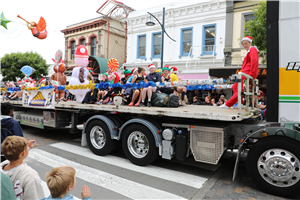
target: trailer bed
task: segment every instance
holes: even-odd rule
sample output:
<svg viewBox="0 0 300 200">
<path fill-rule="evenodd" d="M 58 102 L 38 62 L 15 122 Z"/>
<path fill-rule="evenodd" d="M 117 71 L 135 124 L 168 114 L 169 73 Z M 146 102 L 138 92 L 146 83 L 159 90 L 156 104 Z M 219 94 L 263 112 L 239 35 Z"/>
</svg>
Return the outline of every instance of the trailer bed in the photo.
<svg viewBox="0 0 300 200">
<path fill-rule="evenodd" d="M 206 106 L 192 105 L 182 106 L 177 108 L 161 107 L 137 107 L 123 106 L 117 107 L 114 105 L 107 105 L 87 104 L 83 104 L 72 101 L 67 102 L 60 102 L 55 104 L 55 110 L 68 110 L 73 111 L 83 110 L 100 111 L 115 112 L 128 113 L 158 116 L 177 117 L 181 118 L 198 119 L 210 120 L 229 121 L 241 121 L 245 119 L 252 118 L 258 110 L 252 110 L 248 112 L 243 108 L 241 115 L 238 114 L 238 110 L 233 108 L 229 109 L 224 109 L 214 106 Z M 8 101 L 18 107 L 22 107 L 22 101 Z"/>
</svg>

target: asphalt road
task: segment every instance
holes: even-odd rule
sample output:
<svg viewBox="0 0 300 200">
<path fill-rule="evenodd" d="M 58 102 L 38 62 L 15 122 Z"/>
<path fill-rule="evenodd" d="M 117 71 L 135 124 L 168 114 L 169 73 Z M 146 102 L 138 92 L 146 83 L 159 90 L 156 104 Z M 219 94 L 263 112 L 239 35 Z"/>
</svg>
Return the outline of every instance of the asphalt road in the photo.
<svg viewBox="0 0 300 200">
<path fill-rule="evenodd" d="M 70 193 L 78 198 L 81 198 L 80 192 L 83 185 L 89 186 L 92 193 L 92 199 L 285 199 L 264 193 L 257 188 L 248 175 L 244 164 L 240 163 L 238 175 L 235 181 L 231 180 L 233 171 L 234 157 L 234 153 L 229 153 L 222 158 L 218 166 L 213 166 L 195 162 L 192 157 L 183 162 L 159 159 L 151 165 L 143 167 L 137 166 L 128 161 L 122 151 L 119 151 L 107 156 L 98 156 L 94 154 L 86 147 L 81 147 L 81 134 L 69 134 L 67 130 L 46 130 L 27 127 L 23 126 L 24 136 L 28 139 L 35 139 L 37 144 L 34 148 L 30 150 L 29 155 L 25 162 L 38 172 L 43 182 L 45 194 L 50 195 L 45 180 L 46 173 L 54 167 L 69 165 L 76 169 L 77 187 Z M 300 199 L 300 196 L 295 198 Z"/>
</svg>

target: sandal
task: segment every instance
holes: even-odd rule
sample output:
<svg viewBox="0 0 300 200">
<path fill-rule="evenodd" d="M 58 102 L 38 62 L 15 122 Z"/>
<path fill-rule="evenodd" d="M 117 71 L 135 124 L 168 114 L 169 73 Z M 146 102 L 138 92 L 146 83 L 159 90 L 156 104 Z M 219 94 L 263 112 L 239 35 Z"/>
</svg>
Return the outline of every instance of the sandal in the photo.
<svg viewBox="0 0 300 200">
<path fill-rule="evenodd" d="M 134 106 L 134 103 L 132 102 L 127 106 Z"/>
</svg>

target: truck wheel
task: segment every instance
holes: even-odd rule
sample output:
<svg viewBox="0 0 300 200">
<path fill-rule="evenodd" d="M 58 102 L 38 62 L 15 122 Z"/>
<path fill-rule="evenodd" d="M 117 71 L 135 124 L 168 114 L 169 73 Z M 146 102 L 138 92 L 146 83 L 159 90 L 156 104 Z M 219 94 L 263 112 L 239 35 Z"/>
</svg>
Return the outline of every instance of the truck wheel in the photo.
<svg viewBox="0 0 300 200">
<path fill-rule="evenodd" d="M 111 136 L 108 128 L 106 124 L 103 122 L 99 120 L 95 120 L 89 123 L 88 124 L 86 130 L 86 137 L 88 145 L 90 149 L 94 154 L 98 155 L 103 156 L 108 154 L 114 150 L 116 146 L 118 141 L 114 140 L 111 139 Z"/>
<path fill-rule="evenodd" d="M 300 183 L 300 159 L 299 142 L 287 137 L 283 136 L 269 136 L 258 141 L 250 150 L 248 154 L 246 164 L 248 173 L 251 178 L 258 186 L 258 187 L 263 189 L 267 192 L 275 195 L 286 196 L 290 196 L 299 193 Z"/>
<path fill-rule="evenodd" d="M 128 159 L 133 163 L 137 165 L 144 166 L 149 164 L 156 160 L 158 156 L 158 150 L 156 146 L 155 147 L 155 142 L 154 138 L 152 134 L 148 128 L 142 125 L 136 124 L 129 126 L 122 135 L 122 147 L 125 154 Z"/>
</svg>

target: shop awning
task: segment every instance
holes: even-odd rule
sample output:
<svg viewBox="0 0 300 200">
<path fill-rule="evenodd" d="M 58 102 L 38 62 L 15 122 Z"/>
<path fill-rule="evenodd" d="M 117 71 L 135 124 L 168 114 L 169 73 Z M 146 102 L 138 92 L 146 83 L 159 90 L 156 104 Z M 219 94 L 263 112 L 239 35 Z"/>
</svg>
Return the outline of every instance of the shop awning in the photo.
<svg viewBox="0 0 300 200">
<path fill-rule="evenodd" d="M 229 67 L 225 67 L 221 68 L 213 68 L 209 69 L 209 76 L 222 77 L 226 77 L 230 76 L 234 74 L 236 74 L 241 71 L 241 68 Z M 258 76 L 266 76 L 267 74 L 267 68 L 265 67 L 259 67 L 258 74 Z"/>
</svg>

